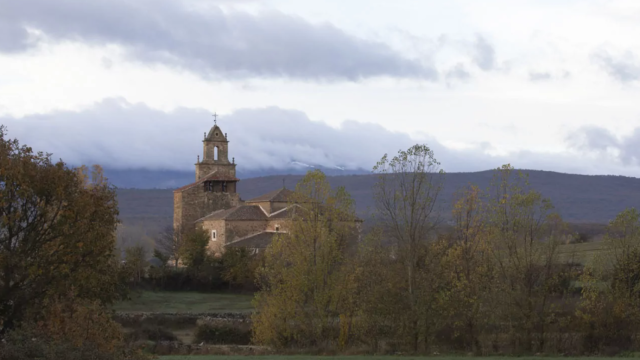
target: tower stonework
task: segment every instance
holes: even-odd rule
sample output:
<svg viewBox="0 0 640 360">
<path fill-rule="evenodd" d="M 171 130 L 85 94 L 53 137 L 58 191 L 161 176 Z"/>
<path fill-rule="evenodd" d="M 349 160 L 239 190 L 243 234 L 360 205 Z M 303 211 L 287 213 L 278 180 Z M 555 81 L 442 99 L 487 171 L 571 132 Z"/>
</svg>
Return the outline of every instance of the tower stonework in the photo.
<svg viewBox="0 0 640 360">
<path fill-rule="evenodd" d="M 236 191 L 236 185 L 239 180 L 236 176 L 236 165 L 234 161 L 229 161 L 229 142 L 226 135 L 221 130 L 217 123 L 210 130 L 203 140 L 203 157 L 195 165 L 195 182 L 182 187 L 174 191 L 174 230 L 184 233 L 195 229 L 197 220 L 218 210 L 228 209 L 239 205 L 241 201 Z"/>
<path fill-rule="evenodd" d="M 229 161 L 228 145 L 229 143 L 226 136 L 216 124 L 210 130 L 203 140 L 203 159 L 196 164 L 196 181 L 197 181 L 211 173 L 212 171 L 217 170 L 218 174 L 225 174 L 235 178 L 235 163 Z"/>
</svg>

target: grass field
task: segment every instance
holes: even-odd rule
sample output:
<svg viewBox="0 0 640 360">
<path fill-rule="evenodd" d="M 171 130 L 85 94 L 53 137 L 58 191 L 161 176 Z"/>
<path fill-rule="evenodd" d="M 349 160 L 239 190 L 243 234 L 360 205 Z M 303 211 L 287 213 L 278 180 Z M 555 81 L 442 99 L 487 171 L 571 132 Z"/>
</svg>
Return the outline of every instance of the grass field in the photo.
<svg viewBox="0 0 640 360">
<path fill-rule="evenodd" d="M 125 313 L 151 312 L 162 313 L 196 313 L 227 312 L 250 312 L 253 308 L 251 304 L 253 295 L 226 294 L 220 294 L 189 292 L 158 292 L 145 291 L 132 295 L 131 301 L 120 302 L 114 305 L 114 310 Z"/>
<path fill-rule="evenodd" d="M 242 355 L 238 356 L 208 355 L 191 355 L 187 356 L 181 355 L 173 356 L 160 356 L 159 359 L 164 360 L 307 360 L 305 359 L 322 360 L 328 359 L 337 360 L 428 360 L 467 360 L 473 357 L 463 356 L 427 356 L 429 357 L 403 356 L 320 356 L 290 355 L 276 356 L 272 355 L 258 356 L 246 356 Z M 511 359 L 516 360 L 583 360 L 586 358 L 574 357 L 482 357 L 481 360 L 507 360 Z M 614 358 L 598 357 L 597 360 L 619 360 L 620 358 Z"/>
<path fill-rule="evenodd" d="M 603 244 L 602 239 L 598 241 L 592 241 L 584 243 L 577 244 L 573 244 L 561 245 L 559 248 L 560 259 L 564 260 L 573 260 L 580 263 L 585 264 L 589 262 L 594 256 L 597 253 L 603 249 Z"/>
</svg>

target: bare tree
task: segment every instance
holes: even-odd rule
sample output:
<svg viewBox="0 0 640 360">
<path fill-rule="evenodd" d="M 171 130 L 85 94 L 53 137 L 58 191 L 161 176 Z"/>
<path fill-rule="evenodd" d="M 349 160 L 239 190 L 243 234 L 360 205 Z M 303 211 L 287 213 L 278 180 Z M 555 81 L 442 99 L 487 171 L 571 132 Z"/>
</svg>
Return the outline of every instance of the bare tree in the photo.
<svg viewBox="0 0 640 360">
<path fill-rule="evenodd" d="M 169 257 L 170 261 L 174 261 L 174 265 L 177 269 L 181 256 L 181 251 L 185 242 L 185 236 L 179 226 L 175 227 L 169 226 L 159 233 L 156 239 L 156 249 L 165 255 Z"/>
<path fill-rule="evenodd" d="M 419 348 L 420 340 L 427 341 L 427 329 L 425 309 L 432 306 L 424 303 L 429 301 L 429 281 L 425 275 L 430 264 L 428 240 L 435 238 L 434 230 L 439 223 L 439 215 L 434 211 L 438 197 L 443 187 L 444 173 L 439 167 L 439 162 L 435 159 L 433 151 L 425 145 L 415 145 L 406 151 L 399 151 L 397 155 L 389 160 L 386 153 L 372 170 L 380 175 L 374 189 L 378 225 L 382 226 L 385 235 L 392 243 L 397 260 L 403 263 L 406 270 L 404 278 L 404 290 L 411 319 L 408 324 L 410 340 L 415 351 Z"/>
<path fill-rule="evenodd" d="M 535 344 L 539 351 L 544 351 L 545 335 L 551 320 L 557 318 L 551 297 L 562 291 L 558 283 L 565 268 L 559 258 L 559 249 L 560 241 L 567 230 L 560 216 L 556 213 L 550 200 L 531 188 L 525 175 L 520 172 L 514 177 L 512 165 L 507 164 L 497 169 L 491 191 L 495 194 L 489 201 L 488 216 L 490 236 L 493 244 L 490 248 L 494 259 L 496 274 L 494 289 L 497 295 L 494 302 L 497 311 L 501 310 L 510 327 L 509 331 L 525 351 L 532 351 Z"/>
</svg>

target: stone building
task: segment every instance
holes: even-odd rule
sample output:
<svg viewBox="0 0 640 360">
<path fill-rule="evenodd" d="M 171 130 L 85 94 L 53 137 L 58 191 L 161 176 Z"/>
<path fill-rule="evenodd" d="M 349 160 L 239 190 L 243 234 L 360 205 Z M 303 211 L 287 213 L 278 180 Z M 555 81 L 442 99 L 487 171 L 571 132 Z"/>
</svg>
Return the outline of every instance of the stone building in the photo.
<svg viewBox="0 0 640 360">
<path fill-rule="evenodd" d="M 229 142 L 227 136 L 216 123 L 203 137 L 203 156 L 195 165 L 195 182 L 174 190 L 174 230 L 180 232 L 188 231 L 199 227 L 207 231 L 211 238 L 209 248 L 217 253 L 223 253 L 225 246 L 244 246 L 257 251 L 267 246 L 276 232 L 285 230 L 287 226 L 287 217 L 290 217 L 288 197 L 293 191 L 283 188 L 247 201 L 241 200 L 236 190 L 237 181 L 235 159 L 229 160 Z"/>
<path fill-rule="evenodd" d="M 217 253 L 224 252 L 225 247 L 245 247 L 257 252 L 266 247 L 277 232 L 286 232 L 289 226 L 292 208 L 298 205 L 288 205 L 288 197 L 294 192 L 283 188 L 244 202 L 240 205 L 224 210 L 218 210 L 196 221 L 196 225 L 208 232 L 211 238 L 210 249 Z"/>
<path fill-rule="evenodd" d="M 174 230 L 182 232 L 192 229 L 195 221 L 218 210 L 228 209 L 241 204 L 240 198 L 236 191 L 236 185 L 239 180 L 236 176 L 236 166 L 235 161 L 229 161 L 228 152 L 229 141 L 226 136 L 216 124 L 205 135 L 203 141 L 203 158 L 195 163 L 195 182 L 174 190 Z"/>
<path fill-rule="evenodd" d="M 209 249 L 220 255 L 227 247 L 245 247 L 257 252 L 266 247 L 277 232 L 286 232 L 293 212 L 298 205 L 289 202 L 293 191 L 284 188 L 276 190 L 250 200 L 242 201 L 236 191 L 237 180 L 235 160 L 229 161 L 229 142 L 227 137 L 216 124 L 205 134 L 203 142 L 203 158 L 196 163 L 196 175 L 195 182 L 174 190 L 174 230 L 183 232 L 198 228 L 204 229 L 210 237 Z M 361 220 L 357 220 L 359 232 Z"/>
</svg>

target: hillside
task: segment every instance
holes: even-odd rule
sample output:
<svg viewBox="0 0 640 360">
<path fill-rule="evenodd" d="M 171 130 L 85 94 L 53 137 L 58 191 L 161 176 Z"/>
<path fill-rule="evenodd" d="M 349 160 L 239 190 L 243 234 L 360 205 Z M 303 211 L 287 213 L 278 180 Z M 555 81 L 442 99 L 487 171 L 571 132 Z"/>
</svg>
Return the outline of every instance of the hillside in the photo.
<svg viewBox="0 0 640 360">
<path fill-rule="evenodd" d="M 577 222 L 606 223 L 627 207 L 640 207 L 640 179 L 620 176 L 592 176 L 567 174 L 545 171 L 532 171 L 527 171 L 531 185 L 551 200 L 566 221 Z M 118 195 L 122 220 L 126 224 L 138 224 L 152 229 L 165 225 L 170 225 L 173 211 L 173 189 L 118 189 Z M 360 216 L 367 218 L 373 208 L 372 188 L 377 178 L 375 175 L 328 176 L 329 181 L 333 187 L 344 186 L 356 201 L 356 210 Z M 489 186 L 492 176 L 492 171 L 469 173 L 446 173 L 445 187 L 441 195 L 439 209 L 448 214 L 454 191 L 468 184 L 475 184 L 484 190 Z M 287 187 L 293 188 L 303 175 L 284 175 L 252 178 L 241 180 L 237 188 L 243 200 L 249 199 L 281 187 L 284 178 Z"/>
</svg>

